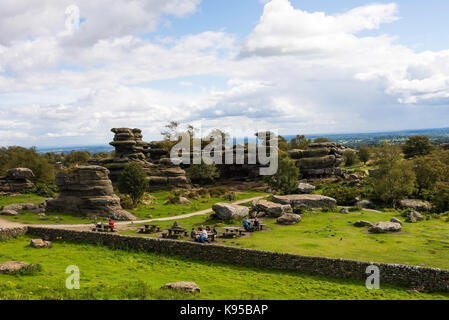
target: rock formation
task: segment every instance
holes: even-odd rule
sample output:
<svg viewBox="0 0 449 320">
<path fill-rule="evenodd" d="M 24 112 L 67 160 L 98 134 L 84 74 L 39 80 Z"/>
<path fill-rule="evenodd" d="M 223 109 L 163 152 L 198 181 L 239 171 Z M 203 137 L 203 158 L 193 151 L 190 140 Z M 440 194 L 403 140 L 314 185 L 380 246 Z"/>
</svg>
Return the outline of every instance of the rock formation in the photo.
<svg viewBox="0 0 449 320">
<path fill-rule="evenodd" d="M 120 200 L 114 193 L 112 184 L 108 177 L 109 170 L 100 166 L 81 166 L 59 172 L 56 176 L 56 183 L 60 191 L 58 199 L 47 200 L 47 211 L 54 211 L 68 213 L 90 217 L 94 216 L 111 218 L 117 220 L 135 220 L 136 218 L 130 213 L 122 209 L 120 205 Z"/>
<path fill-rule="evenodd" d="M 187 282 L 179 281 L 181 282 L 168 283 L 161 287 L 161 289 L 166 289 L 183 291 L 191 293 L 199 293 L 201 290 L 199 286 L 194 282 Z"/>
<path fill-rule="evenodd" d="M 34 184 L 29 180 L 34 178 L 34 174 L 31 169 L 25 168 L 15 168 L 7 171 L 5 177 L 0 177 L 0 192 L 9 193 L 21 193 L 30 191 L 34 189 Z"/>
<path fill-rule="evenodd" d="M 289 151 L 291 158 L 296 160 L 296 164 L 300 169 L 300 173 L 303 179 L 304 178 L 327 177 L 338 176 L 342 174 L 340 166 L 344 160 L 343 155 L 344 151 L 353 150 L 342 145 L 330 142 L 323 143 L 312 143 L 307 150 L 301 150 L 297 149 Z"/>
<path fill-rule="evenodd" d="M 247 207 L 229 203 L 215 203 L 212 208 L 214 211 L 218 219 L 227 220 L 231 220 L 236 219 L 243 218 L 249 215 L 249 208 Z"/>
<path fill-rule="evenodd" d="M 278 195 L 273 196 L 273 202 L 278 203 L 285 205 L 290 205 L 293 209 L 297 208 L 306 207 L 315 208 L 332 207 L 336 206 L 336 200 L 332 198 L 316 194 L 299 194 L 295 195 L 278 196 Z"/>
<path fill-rule="evenodd" d="M 120 128 L 114 128 L 110 130 L 115 134 L 113 141 L 109 144 L 115 147 L 115 154 L 113 158 L 92 162 L 90 163 L 103 166 L 109 169 L 110 173 L 110 178 L 113 183 L 117 183 L 121 173 L 130 162 L 136 162 L 142 167 L 147 174 L 151 189 L 169 189 L 177 187 L 186 187 L 188 183 L 184 170 L 179 165 L 173 164 L 169 157 L 169 152 L 164 149 L 162 142 L 155 142 L 147 143 L 142 140 L 142 134 L 140 129 Z"/>
<path fill-rule="evenodd" d="M 299 223 L 301 220 L 301 216 L 297 214 L 290 213 L 286 213 L 278 218 L 277 217 L 277 222 L 278 224 L 287 225 L 291 225 Z"/>
<path fill-rule="evenodd" d="M 292 207 L 289 205 L 284 205 L 261 199 L 262 200 L 254 200 L 252 203 L 252 209 L 257 212 L 262 212 L 267 214 L 270 216 L 277 218 L 287 213 L 292 213 Z"/>
<path fill-rule="evenodd" d="M 382 233 L 397 232 L 401 231 L 402 226 L 400 225 L 402 224 L 391 222 L 378 222 L 373 226 L 368 229 L 368 232 L 371 233 Z"/>
<path fill-rule="evenodd" d="M 424 212 L 429 211 L 432 209 L 432 205 L 429 202 L 421 200 L 415 199 L 405 199 L 400 201 L 400 203 L 403 208 L 408 209 L 417 210 L 415 211 Z"/>
</svg>

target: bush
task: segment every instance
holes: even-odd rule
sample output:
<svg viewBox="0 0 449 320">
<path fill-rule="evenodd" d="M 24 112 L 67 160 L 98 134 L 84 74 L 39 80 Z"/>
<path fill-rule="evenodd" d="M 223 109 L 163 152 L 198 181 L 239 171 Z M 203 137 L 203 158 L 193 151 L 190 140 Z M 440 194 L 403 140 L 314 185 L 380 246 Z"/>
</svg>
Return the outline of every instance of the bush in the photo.
<svg viewBox="0 0 449 320">
<path fill-rule="evenodd" d="M 347 187 L 340 185 L 331 185 L 323 189 L 323 195 L 333 198 L 336 200 L 338 205 L 348 206 L 353 204 L 356 202 L 356 198 L 360 196 L 360 192 L 357 188 L 353 187 Z"/>
<path fill-rule="evenodd" d="M 345 164 L 345 166 L 352 166 L 358 163 L 359 161 L 359 159 L 357 155 L 354 151 L 346 151 L 343 153 Z"/>
<path fill-rule="evenodd" d="M 132 162 L 124 169 L 119 178 L 118 185 L 118 189 L 121 193 L 129 195 L 133 202 L 133 206 L 137 208 L 137 205 L 144 195 L 144 194 L 148 187 L 148 183 L 147 176 L 144 170 L 136 163 Z"/>
<path fill-rule="evenodd" d="M 411 158 L 417 156 L 423 156 L 427 155 L 432 151 L 433 147 L 428 136 L 412 136 L 408 138 L 403 146 L 403 152 L 405 156 L 405 158 Z"/>
<path fill-rule="evenodd" d="M 284 152 L 279 151 L 278 170 L 274 175 L 264 177 L 265 182 L 269 185 L 272 190 L 276 192 L 280 192 L 282 194 L 290 194 L 296 192 L 298 188 L 299 170 L 300 169 L 296 167 L 296 163 L 290 159 L 288 154 Z"/>
<path fill-rule="evenodd" d="M 36 183 L 33 192 L 34 193 L 37 195 L 48 198 L 52 198 L 56 197 L 58 190 L 57 186 L 53 184 L 48 184 L 38 183 L 40 182 Z"/>
<path fill-rule="evenodd" d="M 167 199 L 165 203 L 166 204 L 179 204 L 181 195 L 175 192 L 172 192 L 174 193 L 170 193 L 167 197 Z"/>
<path fill-rule="evenodd" d="M 211 183 L 216 179 L 220 177 L 220 175 L 215 163 L 209 164 L 203 162 L 200 164 L 192 164 L 186 171 L 188 178 L 194 183 L 204 184 Z"/>
<path fill-rule="evenodd" d="M 209 193 L 211 197 L 218 198 L 223 196 L 227 194 L 227 190 L 225 188 L 217 187 L 215 188 L 213 188 L 209 189 Z"/>
<path fill-rule="evenodd" d="M 437 187 L 437 191 L 438 190 L 433 198 L 432 203 L 434 207 L 437 212 L 444 212 L 449 211 L 449 184 L 447 183 L 439 183 Z"/>
<path fill-rule="evenodd" d="M 366 146 L 361 146 L 359 149 L 359 151 L 358 156 L 361 161 L 366 165 L 366 163 L 370 160 L 371 156 L 371 151 L 370 147 Z"/>
<path fill-rule="evenodd" d="M 119 194 L 120 202 L 122 208 L 125 209 L 135 209 L 133 201 L 129 195 L 121 194 Z"/>
</svg>

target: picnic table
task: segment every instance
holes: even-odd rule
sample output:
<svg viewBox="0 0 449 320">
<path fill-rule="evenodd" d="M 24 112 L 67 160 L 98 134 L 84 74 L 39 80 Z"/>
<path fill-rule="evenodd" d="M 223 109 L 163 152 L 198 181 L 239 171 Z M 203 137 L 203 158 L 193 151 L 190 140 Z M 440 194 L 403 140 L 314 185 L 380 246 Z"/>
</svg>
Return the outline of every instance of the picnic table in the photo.
<svg viewBox="0 0 449 320">
<path fill-rule="evenodd" d="M 247 231 L 242 227 L 224 227 L 225 232 L 223 233 L 223 237 L 231 237 L 233 238 L 237 236 L 243 236 L 241 235 Z"/>
<path fill-rule="evenodd" d="M 161 235 L 165 238 L 174 238 L 176 239 L 180 237 L 184 234 L 186 237 L 188 234 L 187 230 L 181 227 L 172 227 L 170 228 L 164 229 L 168 231 L 168 233 L 164 233 Z"/>
<path fill-rule="evenodd" d="M 92 231 L 105 232 L 110 232 L 108 231 L 114 232 L 115 230 L 110 227 L 109 224 L 101 223 L 103 224 L 96 224 L 92 230 Z"/>
<path fill-rule="evenodd" d="M 150 233 L 159 232 L 161 228 L 159 225 L 149 224 L 145 224 L 144 227 L 143 227 L 139 229 L 139 233 L 146 233 L 146 234 Z"/>
<path fill-rule="evenodd" d="M 266 225 L 261 223 L 260 220 L 258 226 L 255 226 L 254 221 L 255 220 L 250 220 L 249 223 L 250 221 L 251 228 L 255 231 L 261 231 L 264 229 L 262 228 L 266 226 Z"/>
</svg>

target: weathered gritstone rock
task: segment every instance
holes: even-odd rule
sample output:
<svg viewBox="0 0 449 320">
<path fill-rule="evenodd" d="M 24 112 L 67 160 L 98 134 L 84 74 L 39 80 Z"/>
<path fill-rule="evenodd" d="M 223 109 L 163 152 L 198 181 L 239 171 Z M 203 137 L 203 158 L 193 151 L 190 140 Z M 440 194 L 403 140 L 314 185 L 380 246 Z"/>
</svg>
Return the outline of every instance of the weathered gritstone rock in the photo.
<svg viewBox="0 0 449 320">
<path fill-rule="evenodd" d="M 1 263 L 0 266 L 0 274 L 10 274 L 19 272 L 28 268 L 32 265 L 31 264 L 23 262 L 19 262 L 11 261 L 9 262 Z"/>
<path fill-rule="evenodd" d="M 165 289 L 176 290 L 184 291 L 192 293 L 198 293 L 200 292 L 200 288 L 196 283 L 192 282 L 181 282 L 168 283 L 161 287 L 161 289 Z"/>
<path fill-rule="evenodd" d="M 314 192 L 315 188 L 316 187 L 310 184 L 304 183 L 299 183 L 298 186 L 298 192 L 301 194 L 312 194 Z"/>
<path fill-rule="evenodd" d="M 407 222 L 414 223 L 415 223 L 424 219 L 424 217 L 419 213 L 415 211 L 410 212 L 406 213 L 406 218 Z"/>
<path fill-rule="evenodd" d="M 373 233 L 381 233 L 396 232 L 401 231 L 402 226 L 400 225 L 402 224 L 391 222 L 381 222 L 377 223 L 368 229 L 368 232 Z"/>
<path fill-rule="evenodd" d="M 44 239 L 32 239 L 30 242 L 30 246 L 34 248 L 51 248 L 52 246 L 52 242 L 43 240 Z"/>
<path fill-rule="evenodd" d="M 110 172 L 109 177 L 114 184 L 118 182 L 120 176 L 123 171 L 130 162 L 138 163 L 148 175 L 150 189 L 163 189 L 182 188 L 188 186 L 188 181 L 184 170 L 177 164 L 175 164 L 170 160 L 168 151 L 164 149 L 163 142 L 157 141 L 147 143 L 142 140 L 142 134 L 140 129 L 120 128 L 114 128 L 110 130 L 115 134 L 113 141 L 110 143 L 115 149 L 115 158 L 93 161 L 89 163 L 103 166 L 109 169 Z"/>
<path fill-rule="evenodd" d="M 265 200 L 254 200 L 252 203 L 252 209 L 255 211 L 259 212 L 263 212 L 271 216 L 276 218 L 281 216 L 287 213 L 291 213 L 293 208 L 289 205 L 284 205 L 277 203 L 272 202 Z"/>
<path fill-rule="evenodd" d="M 401 221 L 398 219 L 394 217 L 390 219 L 390 222 L 397 223 L 401 224 L 402 226 L 402 221 Z"/>
<path fill-rule="evenodd" d="M 362 221 L 358 221 L 354 223 L 354 226 L 357 227 L 372 227 L 374 226 L 371 222 L 360 220 Z"/>
<path fill-rule="evenodd" d="M 25 168 L 15 168 L 8 170 L 5 177 L 0 177 L 0 192 L 8 194 L 15 193 L 22 193 L 32 191 L 34 188 L 34 184 L 29 180 L 34 178 L 34 174 L 31 169 Z"/>
<path fill-rule="evenodd" d="M 371 201 L 367 200 L 360 200 L 362 201 L 358 201 L 355 205 L 355 206 L 364 208 L 371 209 L 373 208 L 373 205 Z"/>
<path fill-rule="evenodd" d="M 47 210 L 63 212 L 90 217 L 94 216 L 111 218 L 117 220 L 135 220 L 136 218 L 130 213 L 122 209 L 120 205 L 120 199 L 114 193 L 111 181 L 108 176 L 109 172 L 106 168 L 99 166 L 81 166 L 75 168 L 60 172 L 56 175 L 56 182 L 60 193 L 58 199 L 47 200 Z"/>
<path fill-rule="evenodd" d="M 301 216 L 297 214 L 290 213 L 286 213 L 277 219 L 277 223 L 279 224 L 286 225 L 292 225 L 300 222 L 301 220 Z"/>
<path fill-rule="evenodd" d="M 420 212 L 424 212 L 429 211 L 432 209 L 432 205 L 429 202 L 415 199 L 405 199 L 400 202 L 402 207 L 409 209 L 412 209 Z"/>
<path fill-rule="evenodd" d="M 246 217 L 249 215 L 249 208 L 247 207 L 234 204 L 226 203 L 215 203 L 212 208 L 218 218 L 224 220 L 232 220 L 241 218 Z"/>
<path fill-rule="evenodd" d="M 312 208 L 322 208 L 326 207 L 331 208 L 336 206 L 336 200 L 332 198 L 320 195 L 314 194 L 302 194 L 300 195 L 296 195 L 276 196 L 278 195 L 273 196 L 273 202 L 282 204 L 287 205 L 291 205 L 292 208 L 303 208 L 304 206 Z"/>
<path fill-rule="evenodd" d="M 13 210 L 1 210 L 0 212 L 0 216 L 17 216 L 18 214 L 18 212 Z"/>
<path fill-rule="evenodd" d="M 288 151 L 291 157 L 296 160 L 296 164 L 300 169 L 301 176 L 306 178 L 321 177 L 327 177 L 341 175 L 342 171 L 339 167 L 344 161 L 343 155 L 344 151 L 353 150 L 342 145 L 330 142 L 324 143 L 312 143 L 307 150 L 294 150 Z"/>
</svg>

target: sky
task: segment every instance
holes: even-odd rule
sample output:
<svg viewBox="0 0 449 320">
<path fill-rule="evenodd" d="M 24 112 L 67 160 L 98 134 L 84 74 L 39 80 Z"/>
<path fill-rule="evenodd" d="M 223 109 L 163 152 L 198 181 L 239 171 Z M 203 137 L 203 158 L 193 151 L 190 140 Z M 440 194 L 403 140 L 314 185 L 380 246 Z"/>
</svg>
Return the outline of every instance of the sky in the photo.
<svg viewBox="0 0 449 320">
<path fill-rule="evenodd" d="M 14 145 L 44 147 L 105 144 L 112 140 L 111 127 L 141 127 L 146 141 L 157 140 L 169 121 L 191 124 L 205 132 L 213 128 L 220 128 L 235 136 L 253 136 L 257 130 L 275 130 L 284 135 L 391 131 L 396 130 L 449 127 L 449 18 L 449 2 L 445 0 L 420 1 L 416 0 L 385 1 L 319 0 L 133 0 L 44 0 L 33 2 L 25 0 L 1 0 L 0 5 L 0 146 Z"/>
</svg>

